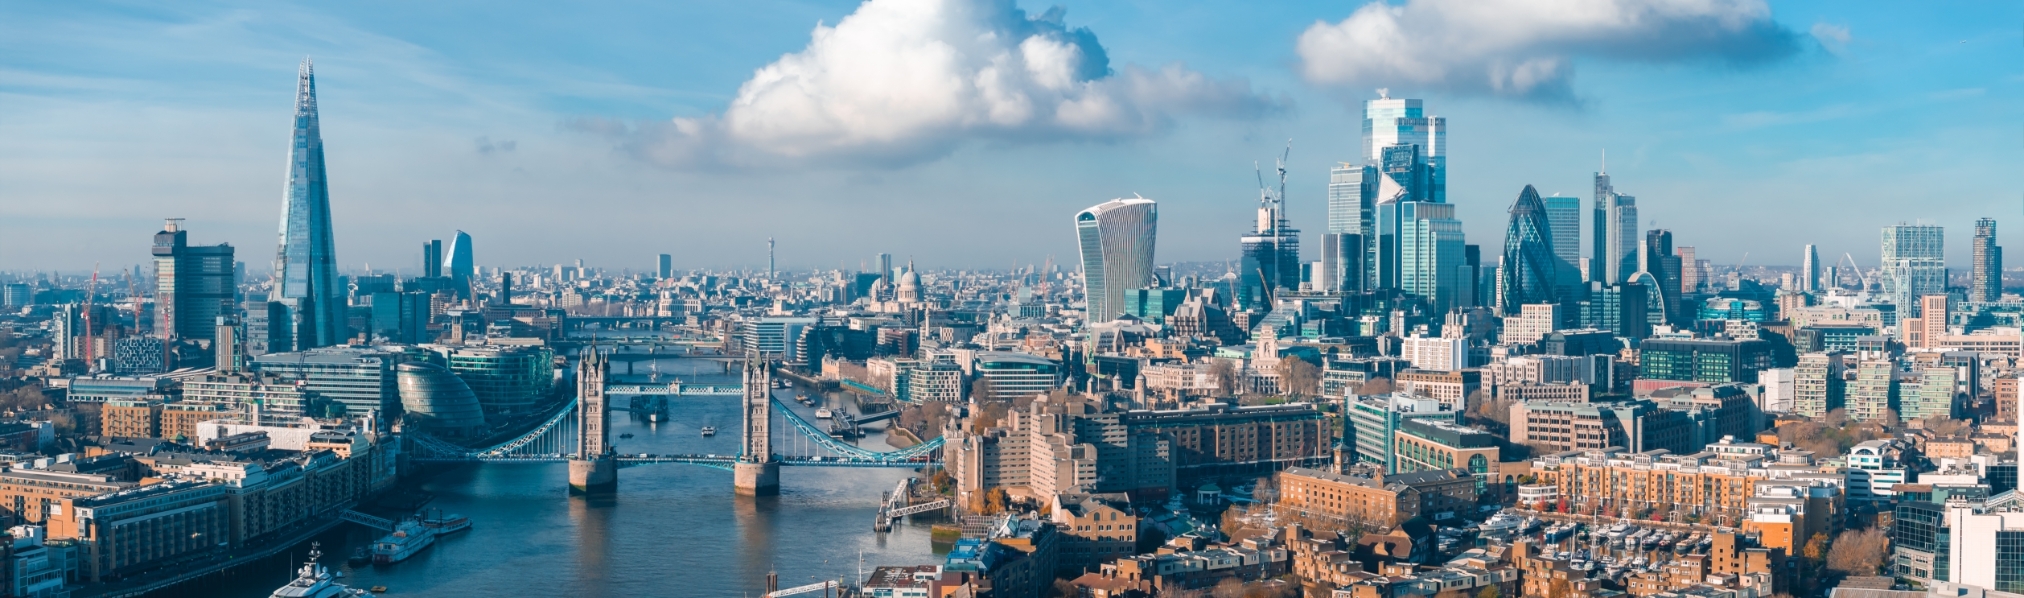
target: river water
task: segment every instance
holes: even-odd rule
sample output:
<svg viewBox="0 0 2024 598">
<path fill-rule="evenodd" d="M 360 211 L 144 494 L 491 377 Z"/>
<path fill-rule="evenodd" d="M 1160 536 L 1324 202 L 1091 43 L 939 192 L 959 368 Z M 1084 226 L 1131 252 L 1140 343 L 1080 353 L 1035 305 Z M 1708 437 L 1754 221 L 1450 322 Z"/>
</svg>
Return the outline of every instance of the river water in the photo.
<svg viewBox="0 0 2024 598">
<path fill-rule="evenodd" d="M 768 571 L 777 571 L 781 588 L 856 576 L 862 566 L 935 564 L 927 521 L 917 519 L 883 535 L 870 531 L 881 496 L 914 471 L 899 469 L 782 467 L 780 497 L 738 497 L 733 492 L 730 472 L 676 463 L 620 469 L 617 497 L 591 500 L 566 495 L 566 464 L 486 464 L 458 467 L 430 478 L 422 487 L 436 497 L 429 507 L 472 517 L 475 529 L 442 539 L 422 554 L 394 565 L 347 565 L 344 557 L 379 534 L 348 523 L 322 537 L 325 564 L 346 573 L 341 581 L 357 589 L 385 585 L 389 596 L 759 596 Z M 612 435 L 621 453 L 738 453 L 740 420 L 737 396 L 671 399 L 671 422 L 648 423 L 614 412 Z M 222 579 L 209 579 L 161 594 L 261 598 L 289 580 L 308 546 L 241 569 Z M 736 382 L 735 368 L 726 376 L 718 364 L 696 360 L 660 360 L 661 372 L 693 383 Z M 777 452 L 800 452 L 796 434 L 776 416 L 774 423 Z M 638 376 L 624 376 L 625 364 L 612 364 L 619 380 L 645 382 L 646 361 L 634 366 Z M 890 450 L 879 433 L 858 442 L 876 450 Z M 708 439 L 698 433 L 702 425 L 715 425 L 720 433 Z M 785 400 L 813 422 L 813 409 Z"/>
</svg>

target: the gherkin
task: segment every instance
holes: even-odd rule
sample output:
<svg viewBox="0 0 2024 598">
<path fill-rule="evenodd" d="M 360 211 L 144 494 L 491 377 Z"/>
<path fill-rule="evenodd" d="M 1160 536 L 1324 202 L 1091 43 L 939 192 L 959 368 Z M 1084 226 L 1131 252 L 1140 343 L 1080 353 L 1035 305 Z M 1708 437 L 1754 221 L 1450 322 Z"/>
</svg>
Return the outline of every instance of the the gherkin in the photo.
<svg viewBox="0 0 2024 598">
<path fill-rule="evenodd" d="M 340 286 L 335 257 L 323 148 L 320 133 L 312 62 L 305 58 L 299 69 L 294 121 L 275 269 L 275 281 L 270 298 L 287 306 L 288 322 L 275 322 L 269 338 L 282 341 L 279 331 L 293 337 L 287 342 L 277 342 L 274 351 L 297 350 L 341 344 L 347 336 L 345 290 Z"/>
<path fill-rule="evenodd" d="M 1551 303 L 1555 301 L 1556 259 L 1550 222 L 1544 203 L 1533 186 L 1527 185 L 1511 208 L 1502 261 L 1498 306 L 1505 315 L 1515 315 L 1527 304 Z"/>
</svg>

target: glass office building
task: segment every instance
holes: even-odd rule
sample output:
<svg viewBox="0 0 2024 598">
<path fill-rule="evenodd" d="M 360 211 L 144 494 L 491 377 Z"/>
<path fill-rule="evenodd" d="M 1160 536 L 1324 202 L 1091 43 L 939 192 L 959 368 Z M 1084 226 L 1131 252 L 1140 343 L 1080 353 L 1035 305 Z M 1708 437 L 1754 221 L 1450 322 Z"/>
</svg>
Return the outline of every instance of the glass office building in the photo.
<svg viewBox="0 0 2024 598">
<path fill-rule="evenodd" d="M 337 272 L 323 150 L 315 92 L 313 66 L 306 58 L 299 69 L 293 132 L 275 268 L 275 282 L 270 297 L 286 307 L 286 325 L 293 330 L 292 347 L 269 347 L 276 351 L 321 347 L 340 344 L 348 337 L 346 291 Z M 274 321 L 270 326 L 284 325 Z"/>
<path fill-rule="evenodd" d="M 1556 298 L 1556 286 L 1559 282 L 1557 264 L 1562 260 L 1553 244 L 1556 239 L 1546 206 L 1532 185 L 1527 185 L 1511 208 L 1503 254 L 1499 307 L 1507 316 L 1517 314 L 1523 305 L 1553 303 Z"/>
<path fill-rule="evenodd" d="M 1889 303 L 1896 305 L 1898 319 L 1919 317 L 1919 299 L 1925 295 L 1945 293 L 1947 275 L 1944 260 L 1944 236 L 1942 227 L 1936 226 L 1899 224 L 1882 230 L 1882 271 L 1883 295 Z"/>
<path fill-rule="evenodd" d="M 976 355 L 974 365 L 974 375 L 985 380 L 993 396 L 1003 399 L 1048 393 L 1060 384 L 1062 372 L 1060 365 L 1049 359 L 1025 353 L 1015 352 L 983 352 Z"/>
<path fill-rule="evenodd" d="M 375 411 L 384 414 L 393 414 L 400 404 L 395 367 L 401 360 L 401 353 L 393 350 L 355 347 L 325 347 L 305 351 L 274 353 L 257 356 L 252 363 L 256 372 L 270 375 L 279 380 L 296 383 L 300 389 L 311 395 L 310 400 L 325 399 L 341 405 L 346 414 L 362 414 Z"/>
<path fill-rule="evenodd" d="M 404 411 L 404 421 L 427 431 L 447 436 L 461 436 L 482 434 L 486 428 L 482 407 L 475 393 L 463 380 L 449 370 L 433 364 L 419 363 L 406 363 L 398 366 L 398 387 Z"/>
<path fill-rule="evenodd" d="M 212 246 L 189 246 L 186 231 L 180 230 L 180 219 L 170 219 L 162 231 L 155 235 L 153 249 L 156 279 L 156 335 L 164 339 L 214 340 L 217 318 L 222 315 L 232 315 L 236 296 L 234 248 L 228 244 Z"/>
<path fill-rule="evenodd" d="M 1153 269 L 1158 210 L 1154 201 L 1142 198 L 1112 200 L 1084 210 L 1075 216 L 1084 279 L 1088 321 L 1094 323 L 1111 321 L 1121 314 L 1128 313 L 1127 294 L 1134 289 L 1146 288 L 1153 284 Z"/>
<path fill-rule="evenodd" d="M 444 356 L 449 369 L 465 382 L 474 393 L 487 416 L 522 413 L 534 408 L 555 382 L 554 351 L 546 346 L 433 346 L 429 348 Z"/>
</svg>

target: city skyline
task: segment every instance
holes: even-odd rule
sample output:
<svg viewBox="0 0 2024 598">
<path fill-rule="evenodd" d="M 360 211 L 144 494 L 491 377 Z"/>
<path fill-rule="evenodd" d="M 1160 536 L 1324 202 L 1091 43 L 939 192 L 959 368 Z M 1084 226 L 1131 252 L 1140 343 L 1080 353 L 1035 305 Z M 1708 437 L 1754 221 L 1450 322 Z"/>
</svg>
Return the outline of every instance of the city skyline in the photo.
<svg viewBox="0 0 2024 598">
<path fill-rule="evenodd" d="M 1988 112 L 2019 85 L 1969 58 L 2016 32 L 1965 27 L 1966 15 L 1881 27 L 1880 15 L 1816 4 L 1722 4 L 1765 29 L 1776 50 L 1747 57 L 1687 49 L 1643 63 L 1621 63 L 1578 51 L 1557 54 L 1563 92 L 1512 94 L 1343 66 L 1326 51 L 1330 30 L 1370 16 L 1341 7 L 1279 7 L 1254 14 L 1211 6 L 1257 46 L 1228 55 L 1150 34 L 1128 23 L 1151 19 L 1199 28 L 1204 22 L 1116 7 L 1072 5 L 1064 16 L 1026 5 L 967 3 L 972 25 L 1024 29 L 1090 57 L 1080 75 L 1093 85 L 1165 73 L 1205 82 L 1199 109 L 1151 107 L 1129 128 L 1090 129 L 1056 125 L 967 131 L 900 149 L 858 147 L 877 162 L 842 163 L 809 150 L 781 164 L 808 163 L 785 177 L 731 163 L 718 175 L 633 152 L 602 129 L 680 117 L 735 125 L 738 114 L 723 111 L 754 88 L 753 69 L 776 73 L 814 57 L 862 67 L 889 58 L 809 43 L 809 23 L 910 23 L 917 14 L 877 2 L 794 5 L 772 17 L 743 16 L 761 35 L 725 47 L 707 75 L 668 81 L 600 46 L 567 56 L 480 57 L 472 40 L 443 38 L 351 13 L 281 12 L 234 21 L 218 6 L 143 14 L 16 6 L 15 22 L 134 32 L 137 43 L 215 32 L 193 50 L 112 61 L 110 42 L 61 41 L 24 33 L 16 44 L 77 49 L 66 58 L 6 64 L 0 84 L 23 100 L 21 112 L 0 119 L 0 153 L 37 166 L 0 176 L 18 232 L 0 239 L 0 269 L 86 270 L 93 263 L 136 264 L 146 244 L 73 247 L 61 239 L 82 234 L 143 238 L 165 217 L 182 217 L 209 239 L 255 248 L 272 219 L 271 155 L 279 148 L 280 68 L 308 53 L 324 64 L 325 136 L 335 140 L 332 221 L 346 245 L 340 270 L 420 271 L 412 245 L 452 226 L 491 239 L 525 239 L 478 256 L 480 267 L 550 264 L 578 258 L 609 268 L 651 271 L 655 254 L 671 253 L 678 268 L 764 267 L 766 237 L 779 238 L 782 269 L 852 267 L 874 252 L 919 256 L 926 269 L 1066 261 L 1076 242 L 1052 223 L 1100 199 L 1140 193 L 1167 203 L 1163 260 L 1234 261 L 1228 237 L 1242 231 L 1255 183 L 1246 168 L 1293 136 L 1286 205 L 1292 228 L 1325 231 L 1329 165 L 1362 160 L 1361 105 L 1382 86 L 1446 119 L 1442 156 L 1458 175 L 1445 182 L 1469 240 L 1495 255 L 1509 190 L 1532 184 L 1544 195 L 1581 196 L 1605 149 L 1617 147 L 1616 184 L 1639 195 L 1643 229 L 1655 220 L 1712 262 L 1796 265 L 1807 243 L 1831 262 L 1844 252 L 1871 268 L 1879 256 L 1874 232 L 1899 222 L 1931 221 L 1948 228 L 1947 266 L 1967 268 L 1974 221 L 2014 213 L 2017 183 L 1970 175 L 1926 177 L 1917 186 L 1847 169 L 1881 160 L 1926 172 L 1971 172 L 2019 153 L 1994 141 L 2016 116 Z M 1937 106 L 1980 123 L 1976 130 L 1935 135 L 1880 118 L 1908 105 Z M 1913 50 L 1963 59 L 1881 93 L 1876 72 Z M 544 75 L 509 66 L 509 59 L 594 67 L 552 96 L 527 89 Z M 252 23 L 287 30 L 330 25 L 328 41 L 305 44 L 250 33 Z M 1783 238 L 1774 221 L 1799 214 L 1821 219 L 1812 238 Z M 1749 97 L 1681 103 L 1688 86 L 1710 86 Z M 1822 135 L 1855 146 L 1909 148 L 1854 154 L 1805 140 Z M 1532 32 L 1499 41 L 1529 53 L 1551 45 Z M 592 244 L 559 238 L 591 226 L 615 229 Z M 986 162 L 1052 175 L 1001 179 Z M 1943 166 L 1910 155 L 1937 151 L 1943 138 L 1952 157 Z M 1971 200 L 1905 203 L 1892 198 L 1928 194 Z M 1795 78 L 1803 91 L 1759 89 L 1765 82 Z M 1460 27 L 1424 14 L 1411 27 Z M 1469 68 L 1471 56 L 1427 56 Z M 1398 18 L 1439 8 L 1415 1 Z M 1310 242 L 1302 259 L 1314 260 L 1324 243 Z M 837 225 L 872 234 L 827 235 Z M 971 196 L 956 202 L 906 198 Z"/>
</svg>

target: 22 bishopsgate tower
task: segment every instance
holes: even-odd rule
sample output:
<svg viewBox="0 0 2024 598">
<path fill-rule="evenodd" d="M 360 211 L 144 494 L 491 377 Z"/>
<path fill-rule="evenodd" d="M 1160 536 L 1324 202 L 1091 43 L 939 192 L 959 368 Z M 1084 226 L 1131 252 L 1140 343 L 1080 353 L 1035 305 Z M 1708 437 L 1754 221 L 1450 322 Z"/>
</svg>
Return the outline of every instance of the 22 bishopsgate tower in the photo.
<svg viewBox="0 0 2024 598">
<path fill-rule="evenodd" d="M 300 66 L 291 146 L 271 299 L 285 307 L 287 319 L 270 324 L 274 329 L 291 328 L 293 348 L 302 349 L 340 344 L 346 335 L 345 291 L 340 285 L 336 267 L 323 148 L 320 134 L 312 63 L 306 58 Z M 270 333 L 271 342 L 281 340 Z"/>
</svg>

